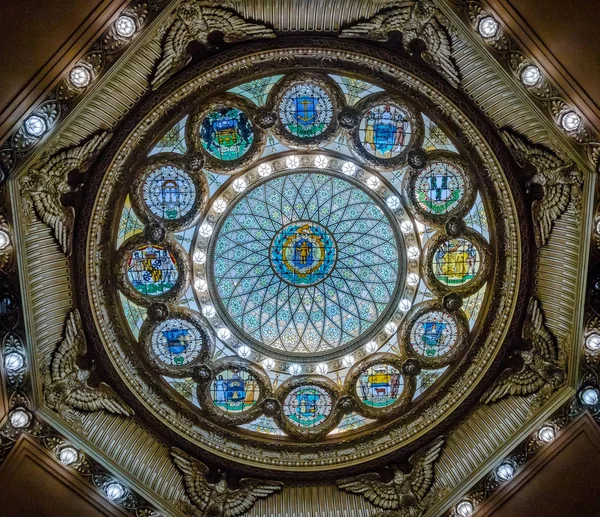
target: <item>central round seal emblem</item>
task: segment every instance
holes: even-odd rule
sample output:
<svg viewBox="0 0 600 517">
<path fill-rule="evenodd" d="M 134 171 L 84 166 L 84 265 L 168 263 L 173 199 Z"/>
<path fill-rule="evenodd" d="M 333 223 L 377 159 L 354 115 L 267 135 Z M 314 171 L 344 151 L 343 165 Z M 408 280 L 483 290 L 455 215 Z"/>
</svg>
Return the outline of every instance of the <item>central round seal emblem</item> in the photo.
<svg viewBox="0 0 600 517">
<path fill-rule="evenodd" d="M 282 279 L 291 284 L 298 286 L 306 286 L 315 284 L 325 279 L 334 267 L 337 253 L 335 241 L 326 229 L 317 223 L 306 221 L 300 221 L 288 225 L 281 229 L 274 238 L 270 248 L 270 258 L 272 267 Z"/>
</svg>

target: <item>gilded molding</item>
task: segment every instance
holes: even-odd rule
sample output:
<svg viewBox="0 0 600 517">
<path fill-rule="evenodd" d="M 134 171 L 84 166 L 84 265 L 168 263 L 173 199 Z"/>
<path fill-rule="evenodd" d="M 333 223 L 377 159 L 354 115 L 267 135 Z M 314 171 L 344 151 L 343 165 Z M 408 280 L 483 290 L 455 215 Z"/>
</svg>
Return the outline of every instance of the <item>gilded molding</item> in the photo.
<svg viewBox="0 0 600 517">
<path fill-rule="evenodd" d="M 6 218 L 2 212 L 0 212 L 0 231 L 6 236 L 7 242 L 0 242 L 0 271 L 8 267 L 12 261 L 14 248 L 12 242 L 11 237 L 11 233 L 8 222 Z"/>
</svg>

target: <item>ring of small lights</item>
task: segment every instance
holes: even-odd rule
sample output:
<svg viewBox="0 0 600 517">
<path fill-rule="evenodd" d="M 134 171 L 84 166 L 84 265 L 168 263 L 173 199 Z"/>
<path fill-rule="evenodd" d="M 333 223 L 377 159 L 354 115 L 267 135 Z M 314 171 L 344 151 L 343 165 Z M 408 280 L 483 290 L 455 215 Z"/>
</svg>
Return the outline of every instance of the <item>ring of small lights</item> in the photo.
<svg viewBox="0 0 600 517">
<path fill-rule="evenodd" d="M 140 331 L 139 341 L 142 346 L 140 348 L 143 358 L 151 367 L 161 374 L 176 378 L 186 378 L 192 375 L 194 367 L 204 362 L 211 357 L 214 351 L 214 336 L 211 336 L 206 325 L 201 316 L 194 311 L 181 307 L 170 307 L 168 318 L 157 320 L 147 318 L 141 326 Z M 179 366 L 166 364 L 157 356 L 153 349 L 152 338 L 154 332 L 162 323 L 171 319 L 177 319 L 182 320 L 196 328 L 203 339 L 203 349 L 194 360 L 184 365 Z"/>
<path fill-rule="evenodd" d="M 300 149 L 307 149 L 324 146 L 336 137 L 340 128 L 335 114 L 343 109 L 346 104 L 344 97 L 338 85 L 327 76 L 316 74 L 294 74 L 285 77 L 275 85 L 269 94 L 266 105 L 264 109 L 275 113 L 276 121 L 272 130 L 278 139 L 290 147 Z M 284 127 L 279 116 L 279 110 L 283 97 L 290 88 L 303 83 L 310 84 L 322 88 L 329 97 L 332 103 L 332 117 L 327 128 L 321 134 L 308 138 L 304 138 L 293 135 Z"/>
<path fill-rule="evenodd" d="M 231 93 L 219 96 L 205 103 L 199 103 L 190 115 L 190 119 L 186 127 L 185 138 L 194 151 L 203 155 L 207 168 L 217 171 L 221 174 L 234 174 L 253 162 L 262 154 L 265 144 L 265 132 L 255 124 L 257 111 L 255 106 L 246 99 Z M 253 141 L 248 150 L 241 156 L 233 160 L 221 160 L 211 155 L 201 144 L 200 131 L 200 126 L 205 117 L 211 112 L 221 108 L 236 108 L 245 113 L 252 127 L 253 133 Z"/>
<path fill-rule="evenodd" d="M 266 399 L 273 396 L 273 392 L 270 379 L 264 370 L 247 360 L 242 358 L 233 356 L 220 359 L 211 364 L 212 375 L 209 380 L 198 383 L 197 393 L 198 399 L 204 411 L 215 421 L 229 425 L 241 425 L 253 421 L 264 412 L 263 403 Z M 214 405 L 210 392 L 212 383 L 223 371 L 232 369 L 240 370 L 251 374 L 258 385 L 258 397 L 253 406 L 245 410 L 234 413 L 230 413 L 222 410 Z"/>
<path fill-rule="evenodd" d="M 419 112 L 413 107 L 412 103 L 406 101 L 398 95 L 390 95 L 386 93 L 376 93 L 365 97 L 358 102 L 355 108 L 358 113 L 358 123 L 349 133 L 349 141 L 351 150 L 363 161 L 381 171 L 391 171 L 396 169 L 405 163 L 408 153 L 414 149 L 418 149 L 422 146 L 425 134 L 423 120 Z M 370 108 L 383 103 L 388 103 L 407 113 L 411 129 L 410 139 L 403 149 L 397 156 L 390 158 L 380 158 L 372 155 L 365 149 L 361 141 L 360 132 L 360 123 Z"/>
<path fill-rule="evenodd" d="M 282 430 L 291 437 L 302 440 L 309 440 L 314 441 L 326 435 L 336 427 L 343 416 L 343 412 L 337 408 L 342 392 L 337 384 L 327 377 L 320 375 L 300 375 L 288 379 L 277 388 L 274 397 L 281 402 L 281 410 L 273 416 L 273 419 Z M 295 388 L 304 387 L 308 388 L 313 386 L 323 389 L 329 396 L 331 400 L 331 406 L 330 411 L 324 421 L 312 427 L 300 427 L 293 423 L 285 414 L 284 404 L 287 397 Z"/>
<path fill-rule="evenodd" d="M 136 303 L 145 307 L 149 307 L 152 303 L 159 302 L 165 303 L 174 302 L 180 298 L 188 288 L 190 280 L 190 267 L 187 254 L 183 248 L 171 237 L 167 237 L 161 242 L 156 244 L 173 254 L 177 262 L 178 277 L 173 287 L 165 294 L 154 296 L 150 296 L 139 292 L 129 281 L 127 271 L 127 264 L 133 253 L 138 247 L 150 244 L 144 233 L 135 235 L 123 243 L 118 252 L 116 263 L 116 273 L 117 285 L 126 296 Z"/>
<path fill-rule="evenodd" d="M 399 334 L 398 340 L 402 353 L 405 357 L 417 359 L 423 367 L 432 368 L 437 368 L 448 365 L 455 359 L 464 353 L 468 343 L 469 329 L 467 321 L 461 309 L 451 313 L 445 310 L 440 302 L 436 300 L 430 300 L 417 305 L 413 307 L 407 316 L 399 330 Z M 411 332 L 419 317 L 434 311 L 440 312 L 451 319 L 456 326 L 457 335 L 455 344 L 450 352 L 439 357 L 426 357 L 414 350 L 411 344 Z"/>
<path fill-rule="evenodd" d="M 132 185 L 130 191 L 132 206 L 137 216 L 144 222 L 157 222 L 167 230 L 176 231 L 188 228 L 196 224 L 200 217 L 208 199 L 208 183 L 205 175 L 200 167 L 192 166 L 194 162 L 191 155 L 182 155 L 175 153 L 161 153 L 161 154 L 150 157 L 141 168 L 143 172 L 137 176 Z M 185 215 L 176 219 L 170 219 L 162 218 L 152 212 L 144 200 L 144 188 L 147 178 L 156 170 L 164 166 L 170 166 L 184 171 L 194 184 L 196 191 L 195 199 L 193 204 Z"/>
<path fill-rule="evenodd" d="M 422 268 L 423 278 L 428 288 L 435 294 L 440 297 L 450 293 L 454 293 L 464 298 L 478 291 L 486 281 L 489 276 L 491 267 L 492 255 L 489 245 L 479 233 L 469 228 L 464 228 L 460 234 L 455 236 L 448 236 L 446 232 L 442 231 L 436 232 L 427 242 L 423 250 L 423 257 Z M 433 263 L 435 259 L 435 254 L 439 247 L 445 242 L 456 238 L 467 240 L 472 243 L 478 252 L 480 264 L 477 273 L 465 285 L 459 286 L 452 286 L 446 285 L 437 279 L 433 270 Z"/>
<path fill-rule="evenodd" d="M 431 151 L 426 154 L 426 165 L 420 169 L 416 169 L 409 167 L 403 186 L 415 217 L 421 222 L 437 226 L 444 225 L 447 220 L 452 217 L 462 218 L 468 213 L 472 206 L 476 196 L 476 189 L 474 183 L 475 174 L 472 171 L 473 167 L 464 159 L 454 153 L 440 150 Z M 430 213 L 422 208 L 416 197 L 416 183 L 420 172 L 436 162 L 442 162 L 454 166 L 463 172 L 461 175 L 464 182 L 464 192 L 462 197 L 456 207 L 443 214 L 438 215 Z"/>
<path fill-rule="evenodd" d="M 348 394 L 355 402 L 355 411 L 365 417 L 371 419 L 389 419 L 394 418 L 403 412 L 413 398 L 416 387 L 416 381 L 414 376 L 405 374 L 402 367 L 407 357 L 405 357 L 389 353 L 377 353 L 369 356 L 353 366 L 347 374 L 344 386 L 344 393 Z M 356 391 L 357 383 L 362 373 L 368 369 L 378 365 L 388 365 L 394 367 L 401 373 L 404 384 L 402 392 L 396 401 L 391 404 L 384 407 L 378 408 L 367 405 L 356 395 Z"/>
</svg>

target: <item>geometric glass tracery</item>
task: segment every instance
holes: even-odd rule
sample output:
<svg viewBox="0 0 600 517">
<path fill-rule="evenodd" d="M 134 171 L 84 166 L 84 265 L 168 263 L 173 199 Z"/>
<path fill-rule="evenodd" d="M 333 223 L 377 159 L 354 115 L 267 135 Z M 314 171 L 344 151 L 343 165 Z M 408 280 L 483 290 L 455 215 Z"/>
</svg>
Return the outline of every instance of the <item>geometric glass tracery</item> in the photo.
<svg viewBox="0 0 600 517">
<path fill-rule="evenodd" d="M 404 380 L 398 369 L 390 365 L 382 364 L 372 366 L 362 372 L 356 386 L 356 391 L 359 398 L 366 405 L 377 408 L 391 405 L 399 398 L 402 393 L 404 386 Z"/>
<path fill-rule="evenodd" d="M 143 186 L 143 198 L 150 211 L 162 219 L 169 220 L 173 220 L 178 219 L 186 215 L 192 208 L 196 200 L 196 187 L 190 176 L 184 171 L 178 168 L 171 166 L 162 166 L 149 174 L 145 180 Z"/>
<path fill-rule="evenodd" d="M 254 133 L 251 122 L 246 114 L 238 108 L 230 107 L 223 107 L 207 114 L 203 120 L 200 127 L 200 135 L 203 148 L 214 157 L 221 160 L 228 161 L 234 160 L 240 158 L 248 151 L 254 140 Z"/>
<path fill-rule="evenodd" d="M 205 335 L 204 337 L 197 327 L 182 319 L 176 318 L 171 318 L 159 323 L 152 334 L 151 340 L 152 350 L 159 360 L 168 365 L 173 366 L 183 366 L 193 361 L 205 350 L 207 345 Z"/>
<path fill-rule="evenodd" d="M 312 83 L 300 83 L 292 86 L 284 93 L 279 108 L 279 115 L 282 125 L 293 135 L 300 138 L 311 138 L 319 135 L 327 129 L 333 119 L 333 107 L 331 99 L 324 89 Z"/>
<path fill-rule="evenodd" d="M 135 289 L 142 294 L 152 296 L 159 296 L 167 293 L 172 290 L 176 283 L 179 276 L 177 261 L 174 255 L 164 247 L 159 245 L 140 245 L 132 253 L 127 264 L 127 272 L 128 280 Z"/>
<path fill-rule="evenodd" d="M 311 385 L 305 385 L 293 389 L 286 397 L 283 403 L 283 411 L 286 417 L 292 422 L 298 426 L 303 427 L 312 427 L 317 425 L 324 421 L 331 414 L 332 405 L 332 401 L 328 392 L 319 386 Z"/>
<path fill-rule="evenodd" d="M 409 143 L 412 129 L 408 116 L 404 111 L 394 104 L 386 103 L 373 106 L 365 113 L 360 122 L 359 129 L 359 136 L 360 142 L 364 149 L 374 157 L 388 159 L 398 156 L 406 147 Z"/>
<path fill-rule="evenodd" d="M 425 212 L 436 215 L 442 215 L 451 212 L 461 201 L 464 195 L 465 189 L 465 180 L 462 171 L 456 166 L 443 161 L 434 161 L 418 172 L 415 183 L 415 194 L 417 203 Z"/>
<path fill-rule="evenodd" d="M 481 262 L 478 250 L 470 241 L 464 238 L 457 238 L 444 241 L 436 248 L 433 259 L 433 273 L 436 279 L 443 284 L 450 287 L 465 286 L 476 276 L 481 266 Z"/>
<path fill-rule="evenodd" d="M 432 310 L 420 315 L 412 325 L 410 336 L 410 344 L 414 351 L 422 356 L 431 358 L 440 357 L 450 352 L 456 344 L 458 337 L 458 329 L 456 324 L 452 317 L 442 311 Z"/>
</svg>

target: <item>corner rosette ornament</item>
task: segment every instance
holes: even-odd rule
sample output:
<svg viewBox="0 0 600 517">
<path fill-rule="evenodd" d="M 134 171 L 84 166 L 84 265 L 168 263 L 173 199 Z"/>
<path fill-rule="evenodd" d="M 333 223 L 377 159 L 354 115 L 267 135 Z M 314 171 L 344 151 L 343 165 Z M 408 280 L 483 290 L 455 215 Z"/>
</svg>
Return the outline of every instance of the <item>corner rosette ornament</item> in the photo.
<svg viewBox="0 0 600 517">
<path fill-rule="evenodd" d="M 435 472 L 435 463 L 439 457 L 444 444 L 444 437 L 439 437 L 430 444 L 414 454 L 409 460 L 412 470 L 407 474 L 401 471 L 397 465 L 391 465 L 393 472 L 393 479 L 388 482 L 382 482 L 378 473 L 370 473 L 342 479 L 337 481 L 338 488 L 348 492 L 361 495 L 376 506 L 386 511 L 378 513 L 376 517 L 419 517 L 423 515 L 431 503 L 433 493 L 432 488 Z"/>
</svg>

